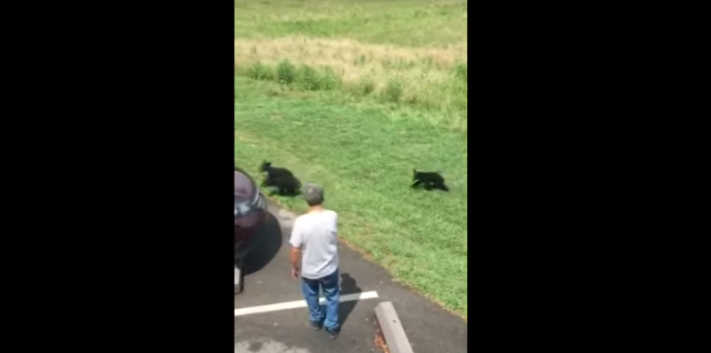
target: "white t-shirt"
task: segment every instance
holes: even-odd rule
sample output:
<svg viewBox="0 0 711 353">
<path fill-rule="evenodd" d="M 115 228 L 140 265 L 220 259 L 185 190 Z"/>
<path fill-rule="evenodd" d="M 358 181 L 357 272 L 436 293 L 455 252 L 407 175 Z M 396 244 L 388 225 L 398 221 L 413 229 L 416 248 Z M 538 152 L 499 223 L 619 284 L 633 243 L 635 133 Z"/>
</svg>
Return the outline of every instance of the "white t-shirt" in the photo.
<svg viewBox="0 0 711 353">
<path fill-rule="evenodd" d="M 310 279 L 319 279 L 332 273 L 338 269 L 338 249 L 337 226 L 338 216 L 336 212 L 329 210 L 322 210 L 324 211 L 304 214 L 298 217 L 294 222 L 290 239 L 290 244 L 295 247 L 300 247 L 302 256 L 301 276 Z"/>
</svg>

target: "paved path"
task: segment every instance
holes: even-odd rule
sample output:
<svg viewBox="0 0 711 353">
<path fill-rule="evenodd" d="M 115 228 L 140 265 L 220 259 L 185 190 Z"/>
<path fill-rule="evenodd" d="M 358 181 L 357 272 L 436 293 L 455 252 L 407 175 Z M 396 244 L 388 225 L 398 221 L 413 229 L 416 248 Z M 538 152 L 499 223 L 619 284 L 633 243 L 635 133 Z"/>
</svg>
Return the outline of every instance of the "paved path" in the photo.
<svg viewBox="0 0 711 353">
<path fill-rule="evenodd" d="M 314 332 L 308 325 L 306 307 L 235 316 L 235 352 L 256 352 L 331 353 L 380 352 L 375 343 L 376 327 L 373 310 L 376 304 L 382 301 L 392 301 L 415 351 L 419 353 L 462 353 L 467 351 L 467 324 L 460 318 L 447 312 L 420 296 L 393 282 L 388 274 L 380 267 L 363 259 L 359 254 L 341 245 L 339 249 L 342 296 L 358 293 L 372 295 L 376 291 L 378 298 L 345 301 L 341 303 L 340 312 L 342 322 L 342 332 L 338 340 L 330 340 L 324 332 Z M 300 292 L 299 282 L 290 278 L 290 271 L 288 238 L 292 220 L 289 214 L 270 204 L 271 218 L 254 253 L 250 255 L 243 293 L 235 296 L 235 310 L 298 301 L 303 299 Z"/>
</svg>

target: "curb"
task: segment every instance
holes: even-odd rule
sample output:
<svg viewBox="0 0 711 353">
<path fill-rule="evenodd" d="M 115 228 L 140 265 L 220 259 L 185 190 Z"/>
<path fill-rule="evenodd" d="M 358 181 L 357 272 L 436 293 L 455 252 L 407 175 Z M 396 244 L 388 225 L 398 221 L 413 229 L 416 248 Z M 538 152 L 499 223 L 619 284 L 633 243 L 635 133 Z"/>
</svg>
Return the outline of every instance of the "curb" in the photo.
<svg viewBox="0 0 711 353">
<path fill-rule="evenodd" d="M 273 201 L 267 198 L 267 209 L 279 222 L 280 226 L 285 227 L 292 227 L 294 222 L 298 215 L 277 204 Z"/>
<path fill-rule="evenodd" d="M 376 319 L 379 325 L 387 346 L 390 353 L 414 353 L 396 312 L 392 302 L 388 301 L 386 302 L 382 302 L 376 305 L 375 312 Z"/>
</svg>

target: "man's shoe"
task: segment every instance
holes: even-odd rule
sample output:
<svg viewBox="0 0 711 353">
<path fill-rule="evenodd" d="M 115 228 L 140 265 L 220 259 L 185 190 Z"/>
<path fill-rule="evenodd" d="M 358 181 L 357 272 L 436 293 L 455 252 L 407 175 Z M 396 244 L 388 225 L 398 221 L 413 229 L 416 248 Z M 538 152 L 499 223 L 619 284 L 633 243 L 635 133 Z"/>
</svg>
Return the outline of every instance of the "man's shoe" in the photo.
<svg viewBox="0 0 711 353">
<path fill-rule="evenodd" d="M 316 322 L 310 321 L 310 325 L 314 328 L 315 331 L 320 331 L 323 327 L 322 323 L 318 322 Z"/>
<path fill-rule="evenodd" d="M 335 339 L 338 338 L 340 331 L 340 329 L 331 329 L 327 328 L 324 330 L 328 333 L 329 333 L 331 339 Z"/>
</svg>

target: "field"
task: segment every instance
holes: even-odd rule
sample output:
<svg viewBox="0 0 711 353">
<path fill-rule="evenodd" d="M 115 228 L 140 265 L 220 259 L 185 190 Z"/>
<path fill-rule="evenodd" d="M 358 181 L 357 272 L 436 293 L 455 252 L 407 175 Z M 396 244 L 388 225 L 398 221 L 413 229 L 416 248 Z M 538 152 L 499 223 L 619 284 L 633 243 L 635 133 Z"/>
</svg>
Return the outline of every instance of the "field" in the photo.
<svg viewBox="0 0 711 353">
<path fill-rule="evenodd" d="M 289 0 L 257 1 L 235 0 L 235 163 L 257 177 L 260 162 L 267 160 L 290 169 L 304 182 L 314 182 L 325 186 L 326 206 L 339 212 L 341 238 L 390 271 L 395 278 L 465 318 L 467 313 L 467 74 L 466 1 L 442 0 L 323 0 Z M 411 190 L 413 169 L 442 172 L 451 192 Z M 299 212 L 307 209 L 302 199 L 277 197 L 276 202 Z"/>
</svg>

